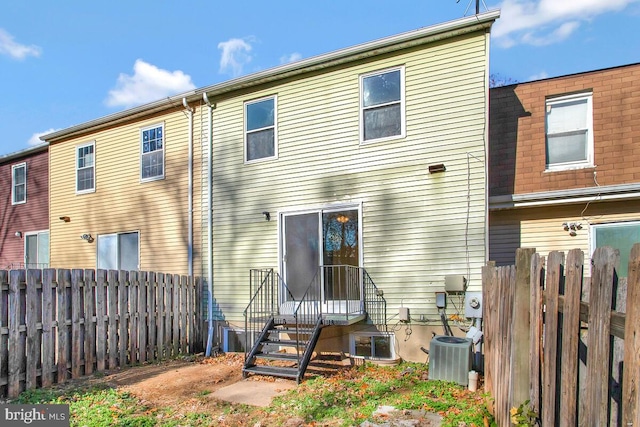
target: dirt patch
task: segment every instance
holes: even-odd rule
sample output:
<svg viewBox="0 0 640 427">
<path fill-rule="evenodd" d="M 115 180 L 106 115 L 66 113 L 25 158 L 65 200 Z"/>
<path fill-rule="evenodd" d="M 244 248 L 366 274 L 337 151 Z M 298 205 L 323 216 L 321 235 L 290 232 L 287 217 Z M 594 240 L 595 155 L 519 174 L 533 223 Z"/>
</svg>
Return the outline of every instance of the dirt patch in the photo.
<svg viewBox="0 0 640 427">
<path fill-rule="evenodd" d="M 128 392 L 145 402 L 157 407 L 171 407 L 177 409 L 187 406 L 189 410 L 197 409 L 206 411 L 208 406 L 217 406 L 217 402 L 204 398 L 219 389 L 242 380 L 242 355 L 230 354 L 220 357 L 212 358 L 199 358 L 191 357 L 180 360 L 172 360 L 156 364 L 129 368 L 114 372 L 110 372 L 100 381 L 112 387 Z"/>
</svg>

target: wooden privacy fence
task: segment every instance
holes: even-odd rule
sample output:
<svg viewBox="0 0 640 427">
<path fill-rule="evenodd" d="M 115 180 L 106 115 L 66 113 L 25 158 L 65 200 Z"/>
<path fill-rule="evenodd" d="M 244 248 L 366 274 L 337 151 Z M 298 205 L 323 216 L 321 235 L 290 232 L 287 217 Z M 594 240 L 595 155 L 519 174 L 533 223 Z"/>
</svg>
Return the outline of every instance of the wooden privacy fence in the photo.
<svg viewBox="0 0 640 427">
<path fill-rule="evenodd" d="M 551 252 L 546 260 L 532 249 L 518 249 L 515 266 L 497 267 L 490 265 L 483 267 L 485 362 L 485 387 L 493 398 L 494 412 L 498 426 L 510 426 L 510 409 L 529 401 L 542 426 L 640 426 L 640 253 L 640 244 L 636 244 L 631 252 L 627 279 L 618 279 L 615 267 L 619 261 L 619 253 L 610 247 L 597 248 L 590 263 L 584 264 L 584 254 L 578 249 L 569 251 L 566 260 L 563 252 Z M 584 277 L 590 270 L 591 279 Z"/>
<path fill-rule="evenodd" d="M 148 272 L 69 269 L 0 271 L 0 397 L 16 397 L 22 390 L 48 386 L 98 371 L 201 351 L 203 340 L 203 328 L 200 298 L 202 294 L 201 281 L 184 276 Z"/>
</svg>

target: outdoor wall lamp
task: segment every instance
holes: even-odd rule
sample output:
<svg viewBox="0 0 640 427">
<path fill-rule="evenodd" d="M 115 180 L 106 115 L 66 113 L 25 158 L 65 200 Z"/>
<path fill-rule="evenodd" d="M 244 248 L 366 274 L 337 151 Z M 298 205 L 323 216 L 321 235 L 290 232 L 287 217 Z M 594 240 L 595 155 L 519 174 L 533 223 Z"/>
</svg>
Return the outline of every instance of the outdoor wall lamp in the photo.
<svg viewBox="0 0 640 427">
<path fill-rule="evenodd" d="M 428 168 L 430 174 L 435 173 L 442 172 L 446 171 L 446 168 L 444 164 L 440 163 L 440 164 L 429 165 Z"/>
<path fill-rule="evenodd" d="M 23 234 L 21 231 L 16 231 L 14 235 L 16 236 L 14 237 L 22 238 Z"/>
<path fill-rule="evenodd" d="M 61 216 L 58 218 L 62 221 L 66 222 L 70 222 L 70 217 L 68 216 Z"/>
<path fill-rule="evenodd" d="M 266 221 L 270 221 L 270 212 L 266 211 L 263 211 L 262 213 L 265 217 L 265 219 Z"/>
<path fill-rule="evenodd" d="M 89 243 L 93 242 L 94 240 L 94 238 L 89 234 L 85 234 L 87 233 L 83 234 L 79 237 L 83 240 L 85 240 Z"/>
</svg>

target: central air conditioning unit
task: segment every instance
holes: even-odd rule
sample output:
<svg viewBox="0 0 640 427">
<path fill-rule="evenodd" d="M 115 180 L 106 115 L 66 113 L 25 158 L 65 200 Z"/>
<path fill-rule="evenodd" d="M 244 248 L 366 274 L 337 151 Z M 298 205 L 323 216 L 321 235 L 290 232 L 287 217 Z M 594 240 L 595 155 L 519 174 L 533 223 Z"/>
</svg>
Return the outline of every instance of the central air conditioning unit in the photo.
<svg viewBox="0 0 640 427">
<path fill-rule="evenodd" d="M 468 386 L 468 374 L 472 367 L 472 341 L 464 338 L 454 337 L 450 336 L 438 335 L 433 338 L 430 344 L 429 353 L 429 379 L 434 380 L 452 381 L 464 386 Z"/>
</svg>

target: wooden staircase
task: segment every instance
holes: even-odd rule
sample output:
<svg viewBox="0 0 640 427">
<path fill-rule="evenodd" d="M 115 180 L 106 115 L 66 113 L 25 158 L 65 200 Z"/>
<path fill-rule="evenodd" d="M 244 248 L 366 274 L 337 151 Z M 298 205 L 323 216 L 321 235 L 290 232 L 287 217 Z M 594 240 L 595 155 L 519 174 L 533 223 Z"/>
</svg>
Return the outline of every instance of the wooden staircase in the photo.
<svg viewBox="0 0 640 427">
<path fill-rule="evenodd" d="M 303 378 L 312 356 L 322 328 L 322 319 L 320 315 L 315 324 L 302 325 L 298 324 L 289 316 L 272 316 L 266 323 L 262 331 L 245 360 L 242 372 L 245 379 L 249 374 L 275 376 L 294 379 L 299 384 Z"/>
</svg>

